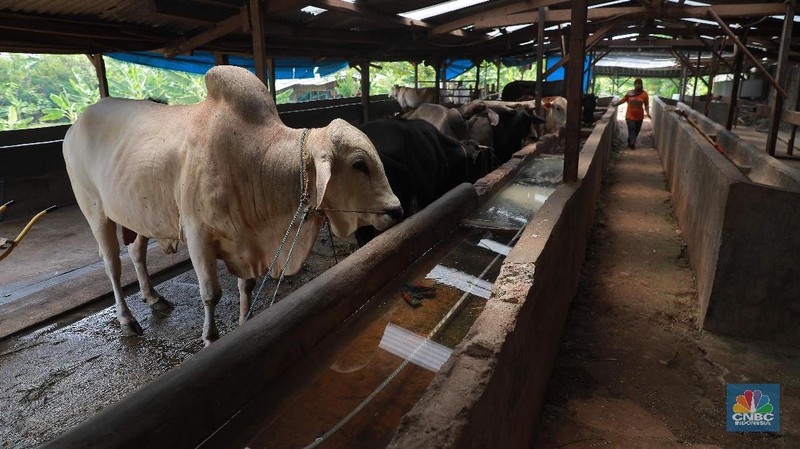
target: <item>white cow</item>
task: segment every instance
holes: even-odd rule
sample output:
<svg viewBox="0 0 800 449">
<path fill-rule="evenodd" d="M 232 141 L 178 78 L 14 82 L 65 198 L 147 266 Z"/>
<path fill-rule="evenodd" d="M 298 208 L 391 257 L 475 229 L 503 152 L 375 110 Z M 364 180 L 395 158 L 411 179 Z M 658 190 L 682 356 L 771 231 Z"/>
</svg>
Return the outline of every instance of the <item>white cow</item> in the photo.
<svg viewBox="0 0 800 449">
<path fill-rule="evenodd" d="M 286 244 L 271 274 L 274 278 L 286 264 L 287 275 L 296 273 L 311 251 L 325 216 L 330 219 L 334 234 L 341 237 L 350 236 L 359 226 L 370 225 L 386 230 L 403 216 L 399 201 L 392 193 L 374 146 L 362 132 L 338 118 L 323 128 L 308 130 L 301 155 L 303 131 L 283 125 L 269 91 L 254 75 L 242 68 L 219 65 L 206 74 L 207 98 L 195 106 L 167 106 L 153 102 L 107 98 L 89 107 L 69 130 L 64 141 L 64 158 L 78 204 L 89 223 L 99 246 L 114 292 L 118 319 L 125 335 L 138 335 L 143 331 L 125 303 L 120 286 L 120 264 L 116 225 L 121 225 L 137 234 L 129 249 L 144 296 L 153 309 L 172 307 L 151 287 L 145 260 L 148 237 L 158 239 L 165 251 L 174 250 L 178 241 L 186 242 L 200 285 L 200 295 L 205 307 L 203 339 L 207 345 L 218 338 L 214 309 L 222 294 L 216 272 L 216 259 L 222 259 L 230 272 L 239 278 L 240 324 L 245 319 L 256 277 L 264 275 L 300 202 L 300 158 L 310 204 L 322 208 L 304 223 L 290 262 L 285 261 L 290 244 Z"/>
<path fill-rule="evenodd" d="M 560 128 L 564 128 L 566 123 L 567 99 L 560 96 L 542 97 L 542 105 L 545 121 L 545 129 L 546 133 L 556 133 Z"/>
<path fill-rule="evenodd" d="M 394 85 L 391 89 L 389 95 L 391 97 L 397 99 L 403 112 L 418 108 L 421 104 L 428 103 L 434 103 L 436 93 L 434 88 L 418 88 L 405 87 Z"/>
</svg>

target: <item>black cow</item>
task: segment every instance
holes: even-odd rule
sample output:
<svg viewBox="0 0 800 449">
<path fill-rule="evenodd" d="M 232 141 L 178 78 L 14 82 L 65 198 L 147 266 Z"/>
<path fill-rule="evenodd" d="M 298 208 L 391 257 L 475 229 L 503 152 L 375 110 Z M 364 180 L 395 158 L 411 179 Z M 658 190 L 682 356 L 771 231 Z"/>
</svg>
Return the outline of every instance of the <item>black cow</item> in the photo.
<svg viewBox="0 0 800 449">
<path fill-rule="evenodd" d="M 423 104 L 413 112 L 404 116 L 409 119 L 424 120 L 432 124 L 442 133 L 459 141 L 472 140 L 477 141 L 483 150 L 490 150 L 493 145 L 493 126 L 497 125 L 499 118 L 482 100 L 475 100 L 457 109 L 435 104 Z M 485 165 L 491 167 L 493 155 L 491 151 L 482 151 L 479 157 L 486 157 Z M 476 160 L 476 164 L 482 163 Z"/>
<path fill-rule="evenodd" d="M 464 182 L 474 182 L 489 171 L 484 158 L 479 157 L 481 152 L 478 143 L 472 140 L 458 141 L 439 132 L 432 124 L 422 120 L 392 119 L 381 119 L 359 125 L 359 129 L 365 133 L 374 144 L 382 162 L 391 188 L 400 201 L 406 218 L 422 209 L 456 186 Z M 376 235 L 375 228 L 363 227 L 356 231 L 356 237 L 359 245 L 363 245 Z"/>
<path fill-rule="evenodd" d="M 473 116 L 467 121 L 471 136 L 477 140 L 483 139 L 480 135 L 481 131 L 491 135 L 493 152 L 497 162 L 501 164 L 507 161 L 528 142 L 533 130 L 532 125 L 542 123 L 546 121 L 534 113 L 531 105 L 530 109 L 523 104 L 515 108 L 510 107 L 502 102 L 476 100 L 461 107 L 462 115 L 469 116 L 470 109 L 483 107 L 491 110 L 496 118 L 491 127 L 485 120 L 480 120 Z"/>
<path fill-rule="evenodd" d="M 501 93 L 501 100 L 506 101 L 518 101 L 534 99 L 536 95 L 535 86 L 537 81 L 512 81 L 505 85 Z M 557 96 L 564 96 L 564 80 L 557 81 L 543 81 L 542 86 L 542 97 Z"/>
</svg>

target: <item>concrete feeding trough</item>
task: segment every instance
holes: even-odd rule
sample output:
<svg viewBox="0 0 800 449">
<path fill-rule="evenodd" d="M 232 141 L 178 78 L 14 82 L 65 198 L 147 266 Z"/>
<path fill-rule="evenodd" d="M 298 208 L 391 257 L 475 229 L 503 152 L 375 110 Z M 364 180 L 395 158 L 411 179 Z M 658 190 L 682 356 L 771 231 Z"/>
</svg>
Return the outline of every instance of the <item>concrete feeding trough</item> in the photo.
<svg viewBox="0 0 800 449">
<path fill-rule="evenodd" d="M 679 224 L 688 246 L 688 255 L 697 277 L 701 325 L 705 330 L 800 346 L 800 277 L 795 273 L 800 251 L 800 236 L 793 230 L 800 221 L 800 171 L 790 167 L 681 103 L 677 105 L 705 134 L 714 134 L 724 156 L 659 99 L 653 99 L 653 121 L 654 135 L 668 181 Z"/>
</svg>

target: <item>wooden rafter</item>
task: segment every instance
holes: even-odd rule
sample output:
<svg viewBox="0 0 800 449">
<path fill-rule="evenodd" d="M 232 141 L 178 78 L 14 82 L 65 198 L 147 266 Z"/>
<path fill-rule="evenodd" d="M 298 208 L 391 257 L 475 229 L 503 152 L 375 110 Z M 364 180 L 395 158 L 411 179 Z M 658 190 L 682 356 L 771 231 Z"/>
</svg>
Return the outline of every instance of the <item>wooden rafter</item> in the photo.
<svg viewBox="0 0 800 449">
<path fill-rule="evenodd" d="M 569 0 L 523 0 L 510 5 L 502 6 L 443 24 L 436 26 L 431 29 L 431 34 L 440 34 L 463 28 L 473 24 L 477 22 L 491 18 L 505 17 L 508 15 L 535 10 L 539 8 L 546 7 L 569 2 Z"/>
<path fill-rule="evenodd" d="M 234 31 L 242 29 L 243 21 L 247 21 L 247 16 L 241 12 L 222 21 L 212 25 L 201 32 L 187 39 L 180 39 L 166 45 L 164 54 L 166 58 L 173 58 L 178 55 L 187 53 L 199 47 L 226 35 Z"/>
<path fill-rule="evenodd" d="M 596 45 L 616 24 L 614 21 L 608 23 L 596 32 L 588 39 L 585 40 L 585 51 L 588 51 Z M 558 63 L 553 66 L 543 75 L 545 80 L 549 76 L 556 70 L 569 62 L 570 56 L 566 54 Z"/>
<path fill-rule="evenodd" d="M 689 59 L 687 59 L 684 55 L 677 51 L 673 50 L 672 52 L 675 57 L 680 60 L 684 67 L 688 68 L 692 73 L 696 79 L 698 79 L 703 82 L 710 91 L 710 87 L 708 83 L 703 77 L 698 66 L 696 69 Z"/>
<path fill-rule="evenodd" d="M 709 8 L 708 11 L 708 16 L 712 17 L 716 21 L 729 37 L 733 40 L 736 45 L 751 61 L 762 74 L 773 86 L 780 95 L 785 99 L 788 95 L 777 80 L 765 69 L 761 63 L 747 48 L 730 29 L 715 9 Z"/>
</svg>

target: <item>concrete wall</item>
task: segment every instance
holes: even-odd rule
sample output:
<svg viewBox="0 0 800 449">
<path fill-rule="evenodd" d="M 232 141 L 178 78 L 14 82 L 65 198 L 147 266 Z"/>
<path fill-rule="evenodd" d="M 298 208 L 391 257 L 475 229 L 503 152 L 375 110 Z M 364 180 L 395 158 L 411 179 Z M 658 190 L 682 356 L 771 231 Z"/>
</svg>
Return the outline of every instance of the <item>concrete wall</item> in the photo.
<svg viewBox="0 0 800 449">
<path fill-rule="evenodd" d="M 69 125 L 34 129 L 6 131 L 0 132 L 0 205 L 12 199 L 17 202 L 3 214 L 3 219 L 10 219 L 22 217 L 30 218 L 36 213 L 52 205 L 63 205 L 75 203 L 61 151 L 61 142 Z"/>
<path fill-rule="evenodd" d="M 787 189 L 800 192 L 800 170 L 789 166 L 767 154 L 763 151 L 747 141 L 739 138 L 734 132 L 728 130 L 723 126 L 695 111 L 691 110 L 684 104 L 678 104 L 679 108 L 687 113 L 692 121 L 707 134 L 715 137 L 717 143 L 721 145 L 725 152 L 725 156 L 741 170 L 750 181 L 774 187 Z"/>
<path fill-rule="evenodd" d="M 611 119 L 617 108 L 612 108 L 598 123 L 582 150 L 579 164 L 579 181 L 573 184 L 562 184 L 549 198 L 525 228 L 520 239 L 504 262 L 490 298 L 483 311 L 418 403 L 404 418 L 389 448 L 393 449 L 466 448 L 528 448 L 533 440 L 534 426 L 542 406 L 569 308 L 577 287 L 596 204 L 615 133 L 616 122 Z"/>
<path fill-rule="evenodd" d="M 711 331 L 795 345 L 800 344 L 800 278 L 796 272 L 800 257 L 800 235 L 795 231 L 800 219 L 800 178 L 796 172 L 748 145 L 706 119 L 690 111 L 690 118 L 702 128 L 718 132 L 717 139 L 731 159 L 750 162 L 750 176 L 756 177 L 760 182 L 749 180 L 733 162 L 721 154 L 659 99 L 654 99 L 652 108 L 655 140 L 659 149 L 679 224 L 688 246 L 688 256 L 696 275 L 700 308 L 700 322 L 703 328 Z M 688 110 L 687 105 L 679 104 L 680 108 Z"/>
</svg>

